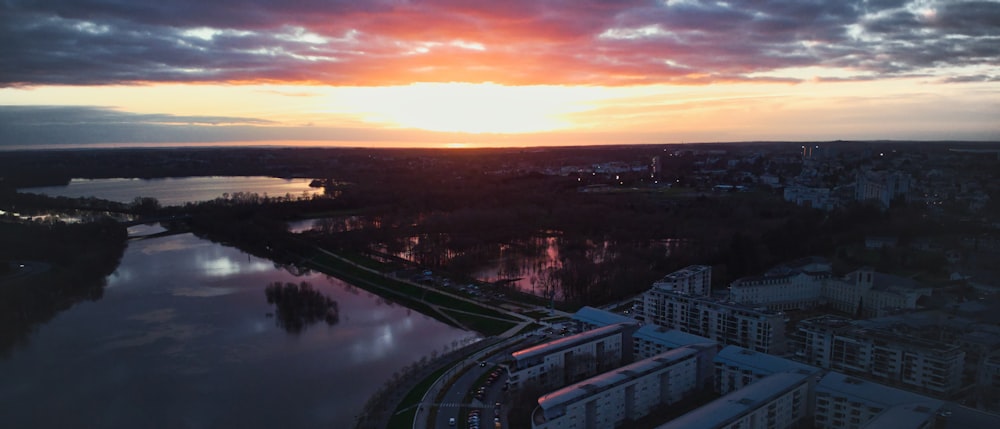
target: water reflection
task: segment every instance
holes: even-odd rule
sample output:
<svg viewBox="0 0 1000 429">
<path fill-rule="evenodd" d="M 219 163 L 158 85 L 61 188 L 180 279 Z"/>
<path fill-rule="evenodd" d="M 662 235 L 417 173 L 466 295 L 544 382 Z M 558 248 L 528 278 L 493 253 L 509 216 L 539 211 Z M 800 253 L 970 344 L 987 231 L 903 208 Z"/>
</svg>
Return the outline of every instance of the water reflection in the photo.
<svg viewBox="0 0 1000 429">
<path fill-rule="evenodd" d="M 274 282 L 266 287 L 264 292 L 268 304 L 273 304 L 276 309 L 273 315 L 278 326 L 293 334 L 299 334 L 308 326 L 322 321 L 331 326 L 338 324 L 340 317 L 340 312 L 338 303 L 314 289 L 310 283 L 304 282 L 297 284 L 289 282 L 284 283 Z M 272 313 L 268 313 L 269 318 Z"/>
<path fill-rule="evenodd" d="M 309 187 L 311 179 L 286 179 L 258 176 L 240 176 L 236 177 L 197 177 L 146 179 L 123 178 L 111 179 L 72 179 L 67 186 L 59 186 L 24 188 L 18 191 L 55 196 L 62 196 L 74 198 L 85 197 L 92 197 L 129 204 L 137 197 L 147 197 L 156 198 L 162 206 L 181 205 L 191 202 L 205 201 L 223 197 L 225 194 L 248 193 L 293 199 L 323 194 L 324 188 Z"/>
<path fill-rule="evenodd" d="M 249 261 L 246 263 L 235 261 L 227 257 L 217 257 L 217 258 L 199 261 L 200 267 L 206 275 L 215 276 L 226 277 L 242 273 L 262 272 L 274 269 L 274 264 L 262 261 Z"/>
<path fill-rule="evenodd" d="M 97 428 L 154 427 L 234 427 L 257 428 L 290 427 L 350 427 L 365 400 L 395 372 L 419 358 L 479 338 L 398 305 L 382 305 L 379 299 L 339 280 L 314 273 L 296 277 L 266 261 L 187 235 L 131 241 L 119 269 L 108 281 L 117 287 L 107 289 L 102 300 L 75 305 L 36 331 L 30 343 L 0 362 L 0 412 L 4 427 L 58 428 L 87 426 Z M 275 310 L 261 296 L 268 283 L 305 282 L 339 304 L 340 318 L 335 325 L 318 324 L 292 336 L 264 315 Z M 225 260 L 226 270 L 210 268 L 200 262 Z M 172 251 L 163 251 L 163 242 L 171 242 Z"/>
<path fill-rule="evenodd" d="M 450 272 L 471 277 L 537 296 L 559 300 L 578 299 L 591 292 L 588 288 L 621 280 L 622 272 L 648 270 L 651 260 L 664 259 L 690 245 L 689 241 L 680 239 L 633 240 L 620 241 L 567 237 L 556 231 L 546 231 L 549 235 L 533 237 L 501 243 L 463 243 L 463 238 L 444 234 L 430 234 L 402 237 L 371 245 L 371 251 L 385 255 L 386 259 L 399 258 L 424 266 L 445 266 Z"/>
</svg>

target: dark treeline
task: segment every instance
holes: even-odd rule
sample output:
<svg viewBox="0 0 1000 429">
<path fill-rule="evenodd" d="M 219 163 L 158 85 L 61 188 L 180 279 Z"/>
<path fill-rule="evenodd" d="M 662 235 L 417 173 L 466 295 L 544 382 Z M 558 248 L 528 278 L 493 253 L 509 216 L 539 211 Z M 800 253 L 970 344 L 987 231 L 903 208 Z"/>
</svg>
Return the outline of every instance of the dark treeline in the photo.
<svg viewBox="0 0 1000 429">
<path fill-rule="evenodd" d="M 0 157 L 0 166 L 31 173 L 9 175 L 7 182 L 29 180 L 55 170 L 71 177 L 161 177 L 171 175 L 261 175 L 311 177 L 332 184 L 326 198 L 293 199 L 246 194 L 183 207 L 160 208 L 150 200 L 128 205 L 136 213 L 189 216 L 186 221 L 197 235 L 231 244 L 256 255 L 292 265 L 311 254 L 313 245 L 354 252 L 408 253 L 415 263 L 464 279 L 513 251 L 526 259 L 538 256 L 547 249 L 534 243 L 540 238 L 557 237 L 560 263 L 545 269 L 540 290 L 559 289 L 566 300 L 576 304 L 596 304 L 641 292 L 662 275 L 689 264 L 712 264 L 714 284 L 720 287 L 741 276 L 758 274 L 777 263 L 807 255 L 835 257 L 845 265 L 866 263 L 865 259 L 843 249 L 870 234 L 898 235 L 901 240 L 944 229 L 905 205 L 883 211 L 860 204 L 828 213 L 796 206 L 768 191 L 716 193 L 692 179 L 695 159 L 689 152 L 662 158 L 662 180 L 687 190 L 667 193 L 643 171 L 607 175 L 575 170 L 567 175 L 541 174 L 571 165 L 588 166 L 612 160 L 639 166 L 665 151 L 660 147 L 597 147 L 593 148 L 445 150 L 310 149 L 212 149 L 36 152 Z M 296 236 L 286 232 L 286 221 L 308 217 L 351 218 L 349 225 L 328 221 L 323 228 Z M 579 192 L 585 185 L 609 185 L 605 192 Z M 890 255 L 898 264 L 915 263 L 906 255 Z M 778 174 L 795 175 L 795 168 Z M 760 161 L 750 168 L 764 168 Z"/>
<path fill-rule="evenodd" d="M 6 277 L 0 279 L 0 356 L 9 353 L 12 347 L 26 343 L 31 332 L 60 312 L 83 300 L 96 300 L 102 297 L 106 277 L 116 269 L 126 247 L 127 232 L 124 226 L 108 217 L 87 223 L 71 224 L 52 223 L 48 224 L 0 221 L 0 260 L 12 265 L 14 261 L 24 261 L 25 267 L 10 267 Z M 31 270 L 32 274 L 20 275 L 18 270 Z"/>
</svg>

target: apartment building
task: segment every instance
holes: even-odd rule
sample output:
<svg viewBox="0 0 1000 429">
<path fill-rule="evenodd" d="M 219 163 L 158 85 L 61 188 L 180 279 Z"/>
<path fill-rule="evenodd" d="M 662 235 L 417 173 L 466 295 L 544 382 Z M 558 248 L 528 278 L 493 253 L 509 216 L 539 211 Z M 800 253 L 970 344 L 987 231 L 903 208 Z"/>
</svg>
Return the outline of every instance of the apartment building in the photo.
<svg viewBox="0 0 1000 429">
<path fill-rule="evenodd" d="M 767 307 L 772 310 L 804 309 L 814 307 L 821 303 L 822 299 L 823 286 L 826 280 L 832 277 L 832 264 L 823 257 L 808 257 L 777 266 L 769 270 L 761 276 L 745 277 L 734 281 L 730 286 L 730 300 L 737 303 Z"/>
<path fill-rule="evenodd" d="M 619 366 L 632 360 L 632 335 L 639 325 L 632 323 L 618 323 L 561 338 L 511 353 L 515 363 L 509 379 L 510 388 L 517 388 L 526 383 L 536 383 L 545 388 L 552 388 L 564 386 L 573 382 Z"/>
<path fill-rule="evenodd" d="M 977 378 L 977 392 L 981 401 L 988 407 L 992 409 L 996 409 L 1000 408 L 1000 350 L 984 358 L 978 369 Z"/>
<path fill-rule="evenodd" d="M 690 295 L 682 292 L 661 289 L 653 287 L 643 295 L 642 314 L 637 316 L 642 318 L 645 322 L 699 336 L 705 337 L 726 345 L 736 345 L 765 353 L 782 354 L 786 351 L 785 320 L 783 313 L 763 308 L 755 308 L 708 297 Z"/>
<path fill-rule="evenodd" d="M 875 272 L 869 268 L 863 268 L 850 273 L 843 279 L 834 279 L 824 282 L 822 295 L 824 300 L 831 308 L 845 313 L 858 315 L 864 317 L 881 317 L 902 309 L 917 309 L 917 301 L 922 296 L 930 296 L 932 292 L 931 288 L 922 286 L 914 280 L 888 274 Z"/>
<path fill-rule="evenodd" d="M 806 309 L 825 304 L 838 311 L 865 317 L 879 317 L 904 309 L 916 309 L 920 296 L 930 296 L 932 291 L 913 280 L 888 274 L 875 272 L 870 268 L 863 268 L 850 273 L 842 278 L 834 277 L 831 262 L 821 257 L 808 257 L 777 266 L 760 276 L 744 277 L 733 282 L 730 286 L 729 300 L 737 303 L 777 310 Z"/>
<path fill-rule="evenodd" d="M 783 429 L 800 427 L 809 420 L 809 393 L 815 377 L 814 373 L 804 370 L 773 374 L 730 393 L 708 404 L 657 427 L 661 429 Z"/>
<path fill-rule="evenodd" d="M 659 280 L 653 283 L 653 288 L 669 291 L 675 291 L 682 292 L 689 295 L 702 296 L 709 296 L 711 293 L 711 267 L 702 265 L 692 265 L 671 273 Z"/>
<path fill-rule="evenodd" d="M 737 390 L 771 375 L 782 372 L 799 371 L 805 371 L 809 373 L 818 374 L 821 370 L 815 367 L 779 357 L 735 346 L 728 346 L 720 350 L 714 359 L 714 389 L 716 393 L 723 395 Z"/>
<path fill-rule="evenodd" d="M 682 347 L 596 376 L 557 390 L 538 398 L 538 406 L 532 414 L 532 428 L 538 429 L 609 428 L 618 427 L 623 423 L 644 417 L 660 406 L 678 402 L 709 385 L 711 373 L 705 370 L 703 362 L 710 362 L 715 353 L 715 346 Z"/>
<path fill-rule="evenodd" d="M 636 321 L 630 317 L 612 312 L 588 306 L 584 306 L 572 315 L 572 319 L 575 323 L 578 331 L 580 332 L 596 328 L 619 323 L 636 323 Z"/>
<path fill-rule="evenodd" d="M 821 317 L 800 322 L 797 328 L 799 341 L 796 355 L 806 362 L 817 366 L 867 378 L 880 382 L 913 390 L 937 397 L 947 398 L 961 390 L 965 353 L 960 347 L 937 341 L 900 334 L 887 329 L 862 328 L 844 319 Z"/>
<path fill-rule="evenodd" d="M 633 338 L 634 349 L 632 354 L 638 359 L 642 359 L 657 355 L 667 351 L 690 345 L 703 344 L 710 344 L 717 347 L 717 343 L 707 338 L 687 333 L 674 329 L 667 329 L 660 326 L 648 324 L 641 327 L 634 333 Z"/>
<path fill-rule="evenodd" d="M 944 402 L 913 393 L 853 377 L 837 372 L 830 372 L 820 380 L 816 387 L 816 402 L 813 420 L 815 429 L 869 429 L 902 428 L 921 429 L 933 427 L 935 419 Z"/>
</svg>

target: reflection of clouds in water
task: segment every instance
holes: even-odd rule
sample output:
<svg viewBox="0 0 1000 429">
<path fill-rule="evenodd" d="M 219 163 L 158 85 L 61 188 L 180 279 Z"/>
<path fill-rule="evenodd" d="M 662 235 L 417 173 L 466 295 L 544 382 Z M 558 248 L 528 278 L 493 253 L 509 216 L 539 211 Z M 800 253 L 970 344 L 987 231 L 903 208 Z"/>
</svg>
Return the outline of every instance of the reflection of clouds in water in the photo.
<svg viewBox="0 0 1000 429">
<path fill-rule="evenodd" d="M 363 362 L 383 359 L 393 351 L 397 346 L 396 342 L 398 337 L 412 329 L 412 322 L 409 318 L 405 318 L 399 323 L 394 324 L 390 323 L 385 323 L 378 329 L 373 331 L 370 339 L 366 340 L 360 339 L 352 344 L 351 349 L 352 358 L 354 362 Z"/>
<path fill-rule="evenodd" d="M 169 321 L 176 317 L 176 310 L 173 308 L 162 308 L 164 309 L 153 310 L 148 312 L 130 316 L 129 319 L 136 320 L 148 323 L 161 323 Z"/>
<path fill-rule="evenodd" d="M 175 343 L 169 351 L 175 354 L 183 349 L 183 342 L 212 333 L 212 328 L 206 325 L 164 323 L 145 330 L 138 334 L 131 334 L 125 333 L 104 343 L 103 347 L 104 351 L 145 346 L 164 340 L 169 340 Z M 158 323 L 153 320 L 146 323 Z"/>
<path fill-rule="evenodd" d="M 127 284 L 133 280 L 134 274 L 131 269 L 120 266 L 117 270 L 107 277 L 107 281 L 106 288 L 109 288 L 117 286 L 121 284 Z"/>
<path fill-rule="evenodd" d="M 237 289 L 233 288 L 207 287 L 202 288 L 178 288 L 173 290 L 172 293 L 174 296 L 197 297 L 213 297 L 231 294 L 237 292 Z"/>
<path fill-rule="evenodd" d="M 228 257 L 224 256 L 218 258 L 202 260 L 197 263 L 205 275 L 223 277 L 243 273 L 265 272 L 266 271 L 274 270 L 273 264 L 259 260 L 255 261 L 249 261 L 246 263 L 238 262 Z"/>
<path fill-rule="evenodd" d="M 193 241 L 187 238 L 187 236 L 180 236 L 167 239 L 161 239 L 147 244 L 142 248 L 141 252 L 146 255 L 150 255 L 158 253 L 184 250 L 211 245 L 211 242 L 197 241 Z"/>
</svg>

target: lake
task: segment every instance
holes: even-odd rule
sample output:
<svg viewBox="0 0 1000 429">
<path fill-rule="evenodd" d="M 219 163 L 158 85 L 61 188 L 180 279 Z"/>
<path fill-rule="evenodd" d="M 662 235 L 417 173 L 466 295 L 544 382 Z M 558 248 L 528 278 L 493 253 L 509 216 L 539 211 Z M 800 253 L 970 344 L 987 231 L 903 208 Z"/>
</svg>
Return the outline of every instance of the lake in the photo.
<svg viewBox="0 0 1000 429">
<path fill-rule="evenodd" d="M 289 195 L 294 198 L 322 194 L 325 189 L 309 187 L 312 179 L 305 178 L 287 179 L 259 176 L 218 176 L 216 177 L 192 177 L 149 179 L 121 178 L 107 179 L 72 179 L 67 186 L 57 186 L 22 188 L 18 191 L 55 196 L 73 197 L 92 197 L 125 203 L 131 202 L 137 197 L 149 197 L 156 198 L 162 206 L 181 205 L 190 202 L 206 201 L 237 193 L 256 193 L 262 196 L 266 194 L 271 197 L 282 197 Z"/>
<path fill-rule="evenodd" d="M 26 345 L 0 359 L 0 426 L 14 428 L 236 428 L 350 428 L 365 401 L 396 371 L 424 356 L 479 339 L 476 333 L 456 329 L 321 273 L 295 276 L 265 260 L 186 234 L 146 239 L 132 239 L 117 271 L 109 277 L 102 299 L 77 303 L 37 330 Z M 271 282 L 304 282 L 338 303 L 340 318 L 336 324 L 315 323 L 295 335 L 276 325 L 275 308 L 265 300 L 264 288 Z M 134 236 L 156 232 L 148 227 L 129 230 Z"/>
</svg>

